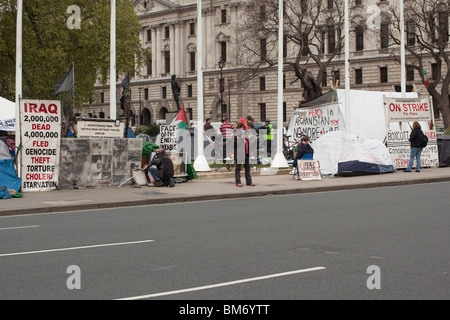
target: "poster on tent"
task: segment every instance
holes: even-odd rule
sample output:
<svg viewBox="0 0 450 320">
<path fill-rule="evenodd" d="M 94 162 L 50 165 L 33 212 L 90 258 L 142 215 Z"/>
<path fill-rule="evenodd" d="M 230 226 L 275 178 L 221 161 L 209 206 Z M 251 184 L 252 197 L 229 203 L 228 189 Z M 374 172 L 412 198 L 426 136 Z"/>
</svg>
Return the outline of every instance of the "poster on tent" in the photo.
<svg viewBox="0 0 450 320">
<path fill-rule="evenodd" d="M 61 128 L 61 106 L 60 101 L 22 100 L 20 106 L 21 139 L 22 143 L 22 190 L 25 192 L 35 192 L 56 190 L 58 185 L 59 171 L 59 164 Z"/>
<path fill-rule="evenodd" d="M 411 149 L 409 139 L 412 130 L 407 131 L 389 131 L 387 138 L 387 147 L 396 168 L 399 169 L 404 169 L 408 167 L 410 159 L 410 151 Z M 424 131 L 425 134 L 429 139 L 427 146 L 423 151 L 421 157 L 421 163 L 422 167 L 438 167 L 439 163 L 437 137 L 436 131 Z M 416 162 L 413 166 L 416 167 Z"/>
<path fill-rule="evenodd" d="M 8 119 L 4 120 L 0 119 L 0 131 L 15 131 L 15 119 Z"/>
<path fill-rule="evenodd" d="M 288 130 L 287 135 L 292 137 L 289 139 L 299 142 L 304 135 L 309 137 L 311 141 L 315 141 L 323 135 L 329 132 L 338 131 L 339 129 L 339 109 L 338 105 L 333 105 L 331 106 L 315 107 L 302 109 L 302 108 L 297 109 L 293 112 Z"/>
</svg>

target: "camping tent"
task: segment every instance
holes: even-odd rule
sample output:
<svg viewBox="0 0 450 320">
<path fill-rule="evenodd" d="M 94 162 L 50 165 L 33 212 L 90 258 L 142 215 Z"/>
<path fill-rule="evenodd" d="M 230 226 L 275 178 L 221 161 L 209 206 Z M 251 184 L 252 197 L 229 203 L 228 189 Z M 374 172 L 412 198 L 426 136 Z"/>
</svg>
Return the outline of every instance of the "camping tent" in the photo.
<svg viewBox="0 0 450 320">
<path fill-rule="evenodd" d="M 1 97 L 0 98 L 0 130 L 3 131 L 15 131 L 15 103 Z"/>
<path fill-rule="evenodd" d="M 316 140 L 321 136 L 329 132 L 338 130 L 345 131 L 345 90 L 339 89 L 335 91 L 330 91 L 319 97 L 303 104 L 293 112 L 287 134 L 289 136 L 295 137 L 302 132 L 310 137 L 312 141 Z M 386 127 L 384 97 L 401 98 L 401 93 L 393 92 L 386 92 L 355 90 L 350 90 L 350 133 L 356 135 L 360 138 L 365 140 L 374 139 L 384 141 L 386 134 Z M 406 98 L 418 98 L 417 93 L 406 93 Z"/>
<path fill-rule="evenodd" d="M 314 149 L 314 159 L 320 161 L 321 173 L 325 175 L 371 174 L 378 173 L 391 173 L 395 171 L 393 161 L 385 145 L 380 141 L 376 139 L 363 140 L 355 135 L 346 133 L 342 131 L 330 132 L 322 136 L 316 141 L 312 145 Z"/>
</svg>

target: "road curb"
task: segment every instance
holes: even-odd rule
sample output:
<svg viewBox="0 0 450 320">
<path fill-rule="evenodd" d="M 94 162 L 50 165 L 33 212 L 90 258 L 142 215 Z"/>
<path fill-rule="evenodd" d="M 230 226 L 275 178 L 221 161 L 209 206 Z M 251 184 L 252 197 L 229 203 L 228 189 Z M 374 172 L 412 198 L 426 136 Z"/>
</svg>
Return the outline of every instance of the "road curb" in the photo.
<svg viewBox="0 0 450 320">
<path fill-rule="evenodd" d="M 384 182 L 362 183 L 351 184 L 336 186 L 322 186 L 311 188 L 304 187 L 299 188 L 259 191 L 246 192 L 227 194 L 219 194 L 207 195 L 174 197 L 154 199 L 148 199 L 124 201 L 101 202 L 85 204 L 52 206 L 3 210 L 0 214 L 0 216 L 9 216 L 35 214 L 43 214 L 74 211 L 123 208 L 139 206 L 156 205 L 175 204 L 192 202 L 223 200 L 264 197 L 269 196 L 283 195 L 304 194 L 337 191 L 343 191 L 361 189 L 385 187 L 389 187 L 446 182 L 450 182 L 450 177 L 441 177 L 437 178 L 425 178 L 414 180 L 388 181 Z"/>
</svg>

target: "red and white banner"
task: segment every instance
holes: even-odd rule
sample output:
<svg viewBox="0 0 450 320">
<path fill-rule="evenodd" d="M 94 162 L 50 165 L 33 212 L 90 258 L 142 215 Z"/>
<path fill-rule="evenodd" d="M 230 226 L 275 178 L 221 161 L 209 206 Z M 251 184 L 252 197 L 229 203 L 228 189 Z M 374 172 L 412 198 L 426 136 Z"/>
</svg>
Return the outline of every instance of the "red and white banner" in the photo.
<svg viewBox="0 0 450 320">
<path fill-rule="evenodd" d="M 22 159 L 22 189 L 24 192 L 47 191 L 54 190 L 57 188 L 59 176 L 59 166 L 61 131 L 61 105 L 60 101 L 22 100 L 20 106 L 21 135 L 22 147 L 21 155 Z"/>
<path fill-rule="evenodd" d="M 432 107 L 430 103 L 429 99 L 401 98 L 391 98 L 385 97 L 386 110 L 387 114 L 387 122 L 404 122 L 425 121 L 432 122 Z"/>
</svg>

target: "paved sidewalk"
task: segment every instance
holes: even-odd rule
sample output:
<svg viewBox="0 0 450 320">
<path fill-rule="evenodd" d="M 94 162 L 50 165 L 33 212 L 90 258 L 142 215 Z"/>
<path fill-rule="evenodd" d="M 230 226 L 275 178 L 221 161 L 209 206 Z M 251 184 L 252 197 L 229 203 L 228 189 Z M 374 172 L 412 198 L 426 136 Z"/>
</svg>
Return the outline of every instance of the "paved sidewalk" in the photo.
<svg viewBox="0 0 450 320">
<path fill-rule="evenodd" d="M 234 183 L 234 172 L 223 172 L 219 175 L 208 174 L 217 178 L 205 177 L 206 173 L 201 173 L 199 179 L 185 183 L 177 184 L 175 188 L 154 188 L 145 186 L 138 188 L 126 185 L 118 189 L 114 187 L 106 187 L 99 189 L 82 189 L 35 193 L 25 193 L 24 198 L 18 199 L 0 200 L 0 216 L 71 211 L 90 209 L 113 208 L 133 206 L 175 203 L 197 201 L 259 197 L 270 195 L 296 194 L 317 192 L 346 190 L 379 187 L 441 182 L 450 181 L 450 167 L 445 168 L 438 168 L 424 169 L 419 173 L 414 172 L 408 173 L 401 171 L 390 174 L 349 177 L 337 177 L 327 178 L 320 181 L 303 181 L 295 180 L 284 171 L 278 175 L 272 176 L 260 175 L 260 172 L 252 174 L 257 187 L 245 186 L 241 188 L 237 188 Z"/>
</svg>

